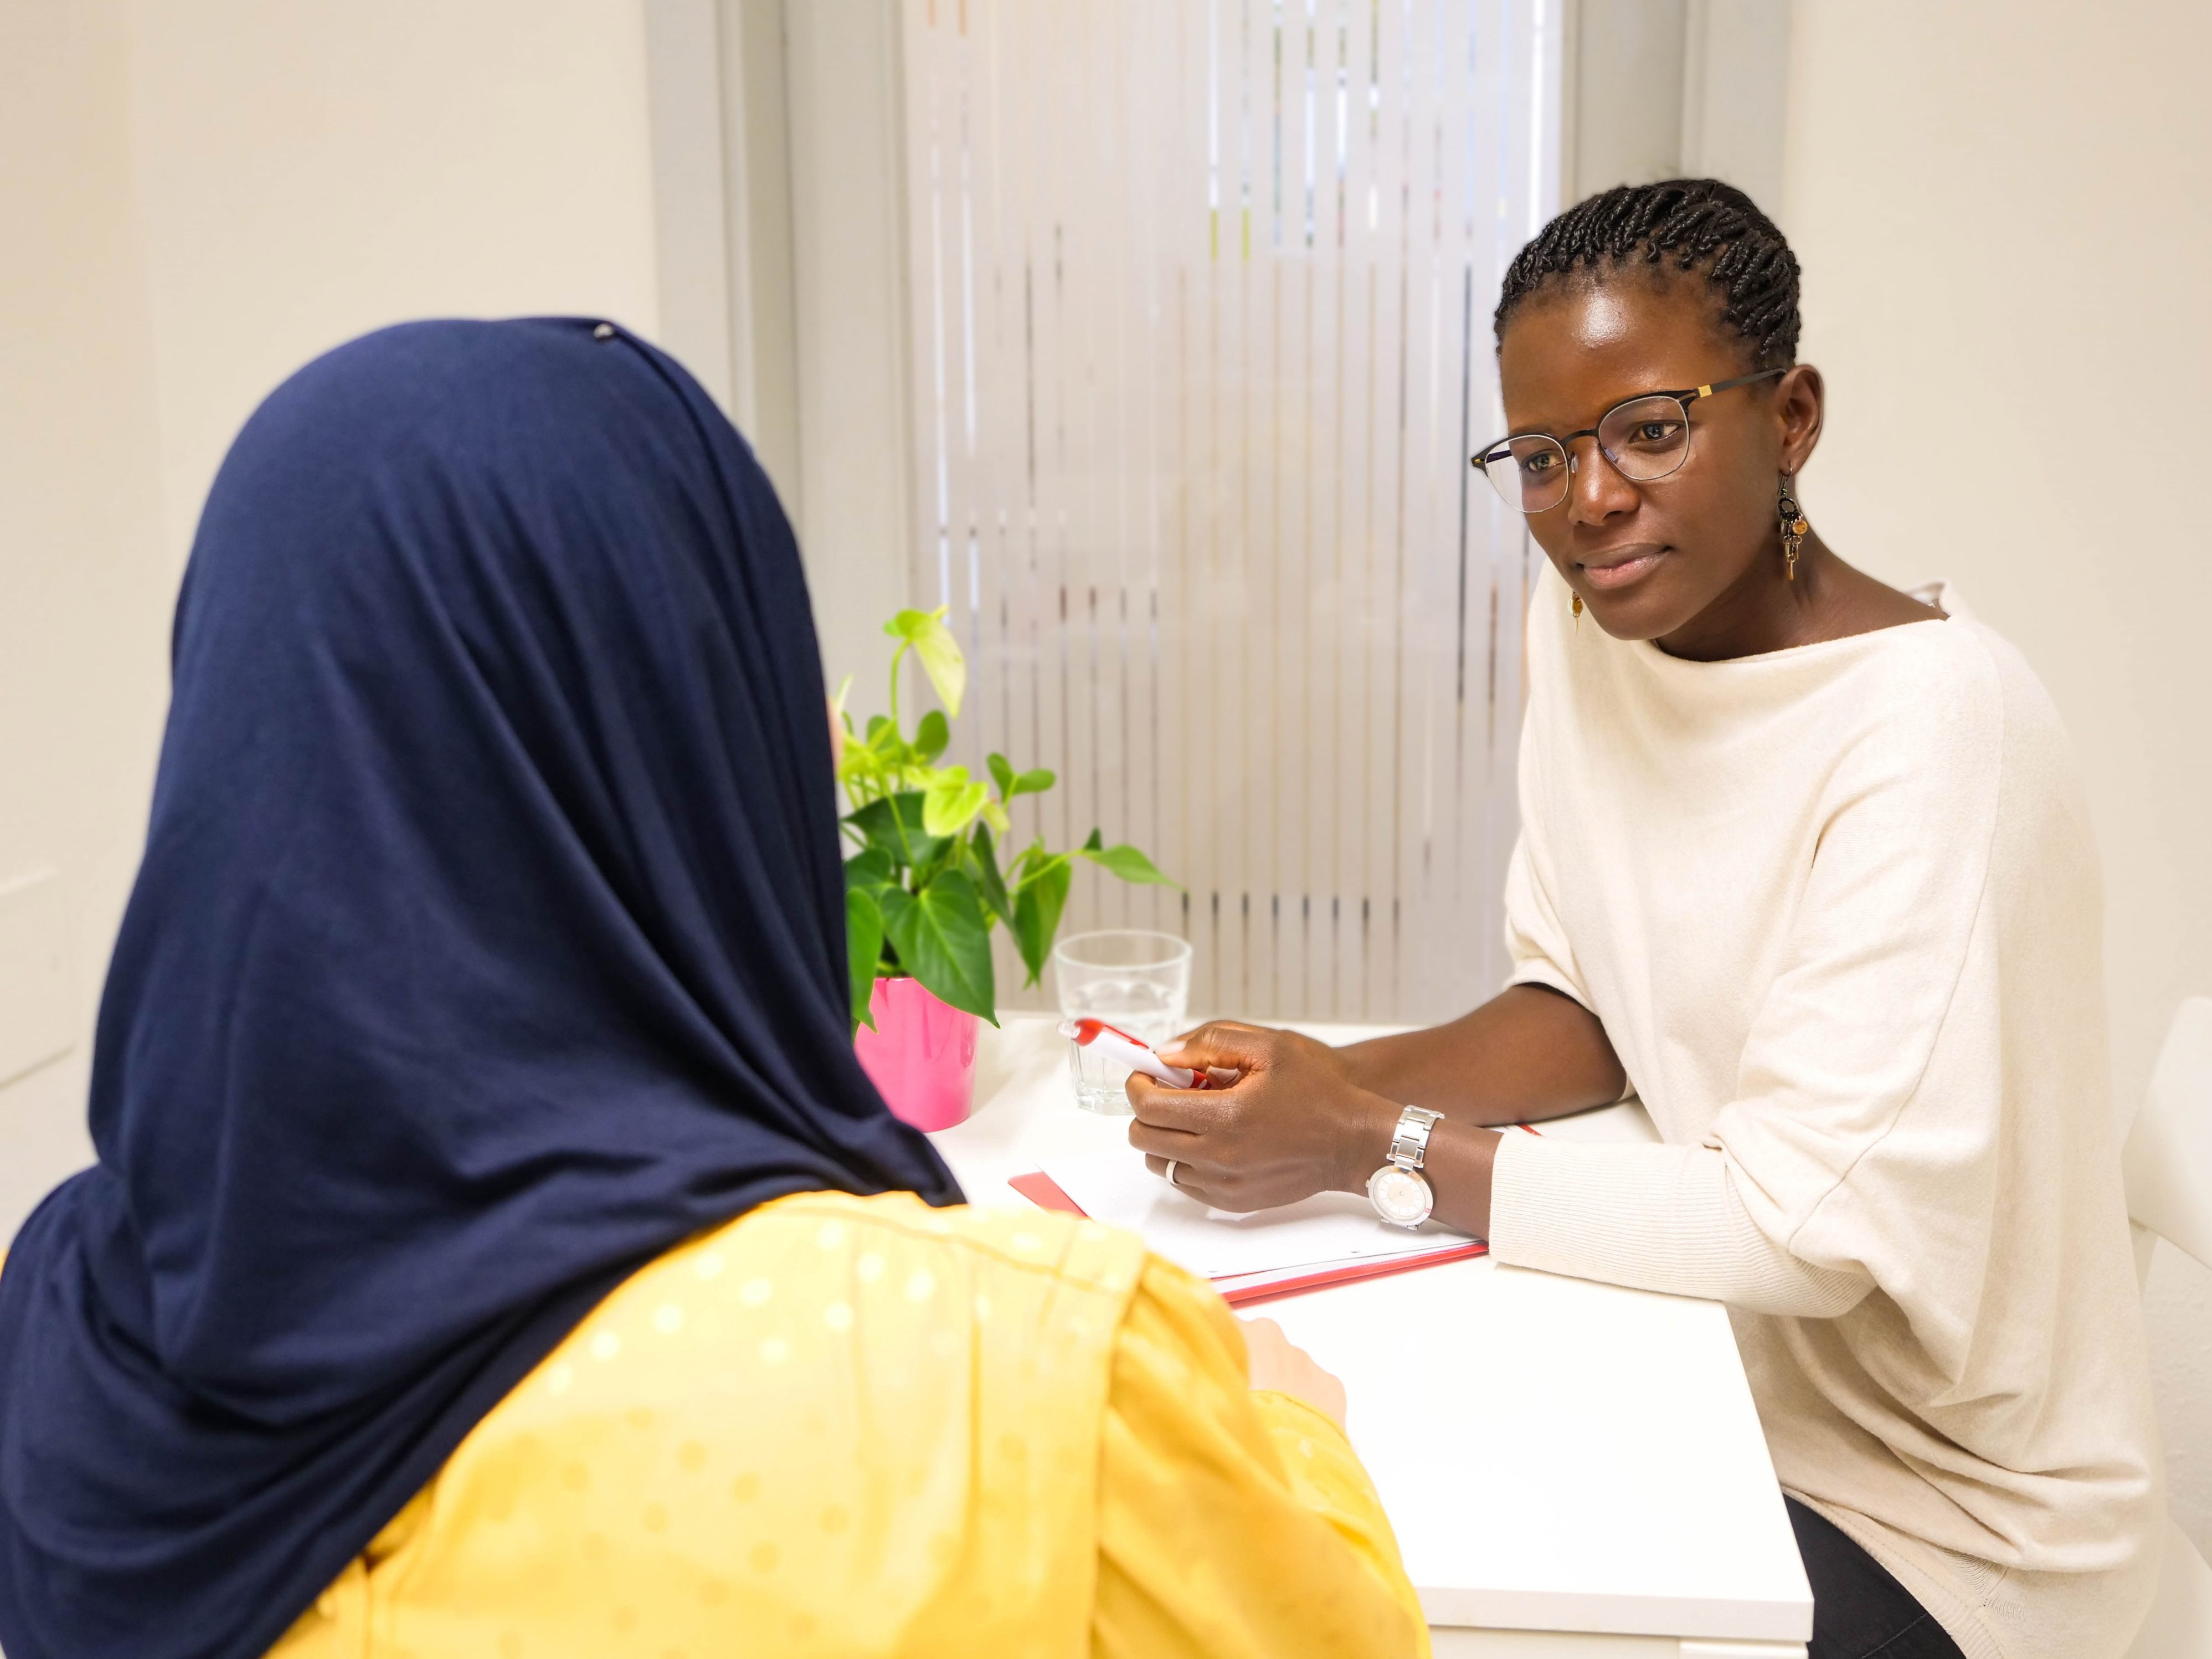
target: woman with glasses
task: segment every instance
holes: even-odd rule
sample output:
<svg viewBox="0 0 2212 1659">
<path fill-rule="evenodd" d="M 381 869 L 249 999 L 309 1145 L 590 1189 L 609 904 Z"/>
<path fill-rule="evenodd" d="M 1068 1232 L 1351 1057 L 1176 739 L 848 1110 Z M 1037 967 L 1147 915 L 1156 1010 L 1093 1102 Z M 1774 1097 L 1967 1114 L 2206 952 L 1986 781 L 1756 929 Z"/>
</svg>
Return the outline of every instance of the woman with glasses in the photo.
<svg viewBox="0 0 2212 1659">
<path fill-rule="evenodd" d="M 1185 1038 L 1171 1062 L 1241 1070 L 1234 1088 L 1187 1095 L 1133 1079 L 1133 1142 L 1195 1197 L 1242 1212 L 1334 1189 L 1368 1192 L 1388 1219 L 1484 1235 L 1501 1261 L 1728 1303 L 1815 1598 L 1813 1658 L 2098 1659 L 2124 1652 L 2154 1583 L 2160 1468 L 2107 1084 L 2097 854 L 2059 718 L 2027 663 L 1942 586 L 1904 593 L 1845 562 L 1810 526 L 1796 484 L 1822 429 L 1822 377 L 1798 361 L 1798 265 L 1778 230 L 1741 192 L 1709 180 L 1611 190 L 1561 215 L 1516 258 L 1495 318 L 1507 432 L 1472 459 L 1547 555 L 1528 622 L 1529 693 L 1520 772 L 1522 833 L 1508 876 L 1509 987 L 1452 1024 L 1333 1050 L 1287 1033 L 1217 1024 Z M 1599 1145 L 1493 1132 L 1634 1092 L 1665 1144 Z"/>
</svg>

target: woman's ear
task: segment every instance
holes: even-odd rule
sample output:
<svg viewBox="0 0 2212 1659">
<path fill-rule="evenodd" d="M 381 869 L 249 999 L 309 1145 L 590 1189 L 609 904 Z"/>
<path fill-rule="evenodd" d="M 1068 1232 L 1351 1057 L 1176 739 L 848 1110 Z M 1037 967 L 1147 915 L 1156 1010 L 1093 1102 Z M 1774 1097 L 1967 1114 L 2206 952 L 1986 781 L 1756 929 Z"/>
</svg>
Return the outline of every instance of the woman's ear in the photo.
<svg viewBox="0 0 2212 1659">
<path fill-rule="evenodd" d="M 1778 383 L 1774 407 L 1780 426 L 1780 469 L 1793 474 L 1801 471 L 1816 447 L 1822 427 L 1826 387 L 1818 368 L 1802 363 L 1790 368 Z"/>
</svg>

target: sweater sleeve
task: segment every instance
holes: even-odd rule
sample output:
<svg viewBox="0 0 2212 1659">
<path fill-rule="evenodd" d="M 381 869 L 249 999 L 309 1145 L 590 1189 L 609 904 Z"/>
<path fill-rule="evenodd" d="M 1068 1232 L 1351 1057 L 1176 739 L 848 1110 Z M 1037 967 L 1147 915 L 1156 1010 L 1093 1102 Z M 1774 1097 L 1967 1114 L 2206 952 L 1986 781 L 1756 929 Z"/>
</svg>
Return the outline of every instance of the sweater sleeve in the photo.
<svg viewBox="0 0 2212 1659">
<path fill-rule="evenodd" d="M 1509 1133 L 1501 1140 L 1493 1176 L 1491 1248 L 1498 1260 L 1573 1276 L 1719 1301 L 1759 1312 L 1806 1317 L 1833 1317 L 1850 1310 L 1873 1285 L 1867 1273 L 1812 1267 L 1775 1242 L 1748 1214 L 1723 1154 L 1705 1146 L 1571 1143 Z"/>
<path fill-rule="evenodd" d="M 1241 1332 L 1218 1294 L 1157 1258 L 1149 1261 L 1116 1342 L 1101 1459 L 1098 1565 L 1091 1651 L 1101 1659 L 1375 1659 L 1428 1653 L 1427 1629 L 1372 1484 L 1334 1422 L 1285 1396 L 1251 1390 Z"/>
</svg>

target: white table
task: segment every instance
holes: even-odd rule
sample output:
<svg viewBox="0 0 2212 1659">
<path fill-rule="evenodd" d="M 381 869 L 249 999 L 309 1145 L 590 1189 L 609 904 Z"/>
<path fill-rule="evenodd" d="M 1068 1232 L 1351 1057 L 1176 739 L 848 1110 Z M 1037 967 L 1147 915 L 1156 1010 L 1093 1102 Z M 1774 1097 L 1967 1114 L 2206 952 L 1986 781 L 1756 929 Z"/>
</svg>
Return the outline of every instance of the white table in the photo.
<svg viewBox="0 0 2212 1659">
<path fill-rule="evenodd" d="M 1351 1437 L 1376 1481 L 1429 1620 L 1437 1659 L 1803 1659 L 1812 1601 L 1727 1319 L 1720 1305 L 1556 1277 L 1480 1260 L 1435 1267 L 1273 1302 L 1261 1308 L 1347 1386 Z M 933 1138 L 974 1203 L 1028 1205 L 1005 1181 L 1036 1169 L 1054 1146 L 1091 1141 L 1126 1127 L 1075 1109 L 1062 1042 L 1044 1018 L 1007 1015 L 1003 1031 L 984 1030 L 973 1116 Z M 1655 1139 L 1641 1109 L 1631 1104 L 1547 1126 L 1547 1133 L 1583 1138 Z M 1322 1041 L 1351 1042 L 1378 1028 L 1308 1026 Z"/>
</svg>

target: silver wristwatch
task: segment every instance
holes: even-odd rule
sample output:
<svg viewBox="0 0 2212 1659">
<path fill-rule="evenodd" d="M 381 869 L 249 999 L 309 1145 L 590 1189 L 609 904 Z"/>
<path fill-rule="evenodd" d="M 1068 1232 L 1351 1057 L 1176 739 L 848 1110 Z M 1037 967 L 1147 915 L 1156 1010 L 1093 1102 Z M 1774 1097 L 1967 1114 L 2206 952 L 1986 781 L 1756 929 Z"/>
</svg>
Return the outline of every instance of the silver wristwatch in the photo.
<svg viewBox="0 0 2212 1659">
<path fill-rule="evenodd" d="M 1403 1109 L 1389 1149 L 1388 1161 L 1368 1179 L 1367 1192 L 1380 1218 L 1386 1223 L 1408 1229 L 1417 1228 L 1429 1218 L 1433 1207 L 1433 1192 L 1421 1172 L 1432 1127 L 1444 1115 L 1409 1104 Z"/>
</svg>

